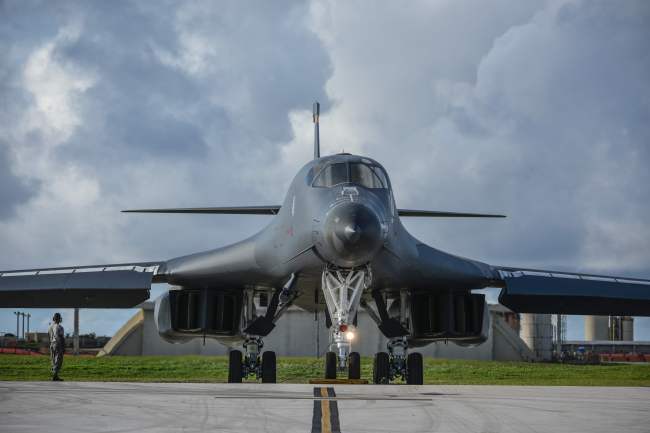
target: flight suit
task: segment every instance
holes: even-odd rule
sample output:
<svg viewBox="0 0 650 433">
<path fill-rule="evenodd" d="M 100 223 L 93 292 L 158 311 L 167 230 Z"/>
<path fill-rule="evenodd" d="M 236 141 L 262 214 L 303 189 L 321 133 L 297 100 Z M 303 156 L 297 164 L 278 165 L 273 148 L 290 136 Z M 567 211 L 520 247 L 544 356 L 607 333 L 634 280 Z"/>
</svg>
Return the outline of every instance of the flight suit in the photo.
<svg viewBox="0 0 650 433">
<path fill-rule="evenodd" d="M 64 330 L 61 324 L 55 322 L 51 324 L 48 331 L 49 335 L 50 343 L 51 369 L 53 379 L 58 379 L 58 375 L 62 366 L 65 346 Z"/>
</svg>

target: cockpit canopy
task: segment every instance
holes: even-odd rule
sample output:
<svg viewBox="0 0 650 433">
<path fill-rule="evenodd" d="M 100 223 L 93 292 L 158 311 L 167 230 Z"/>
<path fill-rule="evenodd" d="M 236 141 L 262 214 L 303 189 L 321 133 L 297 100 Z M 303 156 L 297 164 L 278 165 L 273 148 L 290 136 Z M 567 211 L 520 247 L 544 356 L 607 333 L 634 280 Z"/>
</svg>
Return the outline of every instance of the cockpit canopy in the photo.
<svg viewBox="0 0 650 433">
<path fill-rule="evenodd" d="M 371 189 L 388 189 L 389 185 L 384 169 L 377 165 L 360 162 L 336 162 L 320 167 L 316 167 L 311 177 L 313 179 L 310 184 L 314 187 L 325 188 L 333 187 L 340 184 L 352 184 Z"/>
</svg>

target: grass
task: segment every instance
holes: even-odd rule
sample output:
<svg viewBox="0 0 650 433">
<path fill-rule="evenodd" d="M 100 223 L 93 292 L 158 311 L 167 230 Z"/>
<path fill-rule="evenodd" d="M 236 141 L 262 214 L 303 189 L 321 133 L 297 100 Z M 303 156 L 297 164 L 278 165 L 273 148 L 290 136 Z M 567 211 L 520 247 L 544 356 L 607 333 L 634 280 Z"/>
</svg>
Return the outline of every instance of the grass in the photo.
<svg viewBox="0 0 650 433">
<path fill-rule="evenodd" d="M 650 365 L 611 364 L 595 365 L 570 365 L 539 363 L 425 359 L 425 384 L 525 385 L 634 386 L 650 386 Z M 227 378 L 227 358 L 222 356 L 156 356 L 134 357 L 119 356 L 98 358 L 87 356 L 65 356 L 61 377 L 68 381 L 117 381 L 140 382 L 225 382 Z M 0 380 L 17 381 L 30 381 L 49 380 L 49 356 L 0 355 Z M 279 357 L 277 369 L 278 383 L 306 383 L 312 378 L 322 378 L 324 361 L 312 358 L 296 358 Z M 362 378 L 372 380 L 372 358 L 362 358 Z"/>
</svg>

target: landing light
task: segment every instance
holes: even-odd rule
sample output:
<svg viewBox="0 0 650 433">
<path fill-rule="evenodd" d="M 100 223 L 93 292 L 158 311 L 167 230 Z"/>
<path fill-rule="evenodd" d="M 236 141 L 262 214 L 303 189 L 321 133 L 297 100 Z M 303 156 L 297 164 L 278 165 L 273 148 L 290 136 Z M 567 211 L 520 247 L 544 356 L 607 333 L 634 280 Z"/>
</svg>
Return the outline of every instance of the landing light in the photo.
<svg viewBox="0 0 650 433">
<path fill-rule="evenodd" d="M 355 338 L 355 334 L 351 331 L 346 333 L 346 339 L 350 341 L 351 341 Z"/>
</svg>

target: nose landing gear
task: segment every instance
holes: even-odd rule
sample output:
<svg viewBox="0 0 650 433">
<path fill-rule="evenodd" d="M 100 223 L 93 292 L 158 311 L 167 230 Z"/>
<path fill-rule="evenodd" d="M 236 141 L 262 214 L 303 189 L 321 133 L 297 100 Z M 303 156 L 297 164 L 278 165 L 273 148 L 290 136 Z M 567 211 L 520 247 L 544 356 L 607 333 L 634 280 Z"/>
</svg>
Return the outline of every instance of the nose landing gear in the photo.
<svg viewBox="0 0 650 433">
<path fill-rule="evenodd" d="M 359 352 L 351 352 L 348 356 L 347 368 L 348 374 L 348 379 L 356 380 L 361 378 L 361 360 Z M 337 353 L 329 351 L 325 355 L 325 379 L 337 379 L 337 370 L 341 371 L 338 364 Z"/>
<path fill-rule="evenodd" d="M 367 265 L 357 268 L 341 268 L 328 264 L 323 271 L 322 278 L 322 288 L 332 324 L 330 328 L 330 351 L 326 353 L 325 362 L 325 379 L 335 379 L 337 372 L 348 370 L 349 379 L 360 379 L 360 355 L 356 352 L 351 352 L 351 342 L 354 337 L 354 328 L 351 323 L 357 312 L 363 291 L 370 285 L 372 279 L 371 268 Z"/>
</svg>

